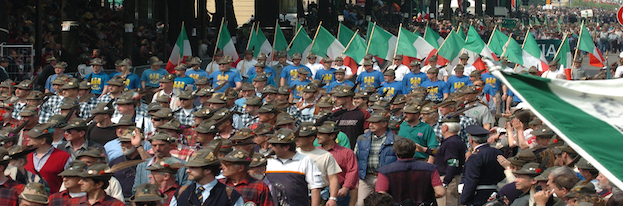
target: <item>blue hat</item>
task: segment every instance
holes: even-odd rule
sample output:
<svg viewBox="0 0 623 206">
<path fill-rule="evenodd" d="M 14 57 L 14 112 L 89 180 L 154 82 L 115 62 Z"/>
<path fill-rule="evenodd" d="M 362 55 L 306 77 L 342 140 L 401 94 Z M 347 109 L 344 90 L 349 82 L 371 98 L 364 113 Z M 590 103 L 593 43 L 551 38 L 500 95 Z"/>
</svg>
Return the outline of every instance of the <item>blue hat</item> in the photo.
<svg viewBox="0 0 623 206">
<path fill-rule="evenodd" d="M 473 136 L 485 136 L 490 134 L 490 131 L 489 131 L 485 129 L 481 126 L 477 125 L 471 125 L 467 127 L 466 126 L 465 131 L 468 133 Z"/>
</svg>

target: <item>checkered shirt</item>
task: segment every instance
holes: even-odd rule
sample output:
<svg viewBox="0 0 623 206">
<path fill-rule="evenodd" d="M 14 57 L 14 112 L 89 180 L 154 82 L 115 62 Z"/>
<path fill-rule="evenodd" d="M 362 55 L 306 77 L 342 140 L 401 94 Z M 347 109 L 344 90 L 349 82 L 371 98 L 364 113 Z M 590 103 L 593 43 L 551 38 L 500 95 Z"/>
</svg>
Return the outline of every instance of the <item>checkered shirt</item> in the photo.
<svg viewBox="0 0 623 206">
<path fill-rule="evenodd" d="M 87 198 L 87 195 L 86 195 L 79 198 L 75 198 L 71 199 L 68 205 L 77 206 L 92 206 L 90 205 L 97 206 L 125 206 L 125 204 L 121 201 L 114 198 L 108 195 L 107 195 L 103 198 L 99 200 L 94 204 L 90 204 Z"/>
<path fill-rule="evenodd" d="M 18 126 L 19 126 L 20 120 L 15 119 L 11 118 L 10 120 L 6 121 L 3 125 L 3 127 L 14 128 Z"/>
<path fill-rule="evenodd" d="M 180 121 L 182 125 L 188 125 L 186 126 L 194 125 L 194 116 L 195 115 L 191 114 L 199 110 L 201 108 L 196 107 L 192 108 L 189 114 L 186 114 L 183 110 L 183 108 L 179 107 L 178 109 L 173 112 L 174 113 L 174 117 Z"/>
<path fill-rule="evenodd" d="M 191 126 L 193 127 L 185 127 L 183 131 L 181 140 L 183 145 L 189 146 L 191 147 L 196 145 L 197 144 L 196 139 L 196 135 L 195 126 Z"/>
<path fill-rule="evenodd" d="M 241 113 L 245 113 L 245 111 L 244 107 L 240 106 L 236 104 L 234 104 L 234 106 L 230 108 L 229 107 L 229 111 L 232 111 Z"/>
<path fill-rule="evenodd" d="M 92 110 L 95 109 L 98 103 L 98 101 L 97 96 L 92 96 L 86 101 L 78 103 L 80 104 L 80 113 L 81 114 L 77 115 L 85 119 L 90 117 L 91 115 Z"/>
<path fill-rule="evenodd" d="M 18 199 L 19 194 L 23 191 L 24 187 L 24 185 L 17 182 L 9 178 L 4 184 L 0 185 L 0 202 L 4 205 L 18 205 Z"/>
<path fill-rule="evenodd" d="M 190 157 L 195 153 L 194 149 L 186 145 L 182 144 L 177 144 L 177 148 L 175 149 L 171 149 L 170 152 L 171 156 L 172 156 L 185 161 L 189 161 Z"/>
<path fill-rule="evenodd" d="M 222 183 L 228 186 L 233 187 L 237 192 L 241 194 L 242 198 L 246 201 L 250 201 L 255 203 L 255 205 L 262 206 L 270 206 L 274 205 L 272 197 L 268 186 L 262 181 L 257 179 L 247 175 L 247 178 L 235 185 L 231 180 L 227 178 L 218 180 Z"/>
<path fill-rule="evenodd" d="M 259 122 L 259 120 L 258 116 L 253 116 L 247 113 L 244 113 L 240 115 L 240 116 L 242 123 L 243 127 L 247 128 L 254 124 L 254 123 Z"/>
<path fill-rule="evenodd" d="M 371 138 L 370 149 L 368 159 L 367 173 L 376 173 L 378 169 L 380 164 L 379 160 L 380 156 L 380 150 L 383 143 L 385 142 L 387 135 L 384 133 L 383 135 L 379 136 L 372 134 Z"/>
<path fill-rule="evenodd" d="M 462 115 L 460 115 L 460 121 L 461 129 L 458 134 L 458 135 L 464 142 L 467 146 L 469 149 L 469 143 L 468 134 L 465 130 L 465 128 L 471 125 L 476 125 L 476 120 L 473 118 Z M 443 137 L 441 134 L 441 122 L 438 122 L 431 126 L 435 132 L 435 134 L 438 138 L 443 139 Z"/>
<path fill-rule="evenodd" d="M 391 114 L 390 115 L 390 120 L 398 121 L 402 120 L 403 116 L 404 116 L 403 114 L 399 115 L 394 115 L 393 113 Z"/>
<path fill-rule="evenodd" d="M 21 104 L 18 102 L 17 102 L 13 105 L 15 105 L 14 108 L 13 113 L 12 111 L 11 117 L 14 119 L 21 120 L 21 116 L 18 114 L 20 113 L 22 109 L 26 107 L 26 104 Z"/>
<path fill-rule="evenodd" d="M 63 206 L 68 204 L 73 198 L 69 196 L 69 194 L 67 190 L 65 190 L 60 192 L 52 194 L 49 198 L 49 205 L 54 206 Z"/>
<path fill-rule="evenodd" d="M 315 119 L 314 115 L 304 114 L 294 105 L 292 105 L 286 109 L 286 112 L 297 120 L 296 124 L 295 122 L 295 126 L 297 126 L 301 124 L 299 123 L 306 122 L 314 122 L 315 120 Z"/>
<path fill-rule="evenodd" d="M 59 114 L 60 112 L 60 105 L 62 104 L 64 97 L 57 95 L 52 95 L 54 96 L 50 96 L 48 100 L 40 107 L 39 118 L 39 122 L 42 123 L 47 123 L 50 117 L 54 115 L 55 114 Z"/>
</svg>

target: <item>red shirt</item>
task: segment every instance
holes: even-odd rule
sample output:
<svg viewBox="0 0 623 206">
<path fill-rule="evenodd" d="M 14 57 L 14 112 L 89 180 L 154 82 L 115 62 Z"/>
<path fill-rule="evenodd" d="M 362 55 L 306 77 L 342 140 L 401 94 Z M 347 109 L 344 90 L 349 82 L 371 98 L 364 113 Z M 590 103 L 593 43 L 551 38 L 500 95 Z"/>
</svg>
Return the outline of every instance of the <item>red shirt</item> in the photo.
<svg viewBox="0 0 623 206">
<path fill-rule="evenodd" d="M 342 170 L 343 171 L 337 174 L 339 184 L 347 188 L 351 189 L 355 189 L 359 179 L 358 174 L 358 166 L 356 157 L 353 151 L 337 144 L 334 144 L 333 148 L 326 150 L 331 153 Z M 317 148 L 323 149 L 321 145 Z"/>
<path fill-rule="evenodd" d="M 188 146 L 195 146 L 196 142 L 196 133 L 194 125 L 193 127 L 189 127 L 184 129 L 182 135 L 183 139 L 185 140 L 182 142 Z"/>
<path fill-rule="evenodd" d="M 69 195 L 68 190 L 64 190 L 64 191 L 57 193 L 52 194 L 49 198 L 49 205 L 52 206 L 66 206 L 73 198 L 70 196 Z"/>
<path fill-rule="evenodd" d="M 88 194 L 84 196 L 79 198 L 74 198 L 66 205 L 77 206 L 125 206 L 125 204 L 119 200 L 116 199 L 108 195 L 107 195 L 103 198 L 99 200 L 92 205 L 89 203 L 88 198 Z"/>
<path fill-rule="evenodd" d="M 375 191 L 389 191 L 389 181 L 387 177 L 381 173 L 378 173 L 378 176 L 376 184 Z M 433 173 L 431 175 L 431 183 L 433 187 L 439 186 L 442 185 L 442 182 L 439 175 L 438 171 L 435 169 Z"/>
<path fill-rule="evenodd" d="M 177 183 L 172 187 L 163 192 L 163 194 L 165 194 L 167 199 L 165 201 L 163 205 L 163 206 L 167 206 L 169 205 L 172 198 L 175 194 L 175 193 L 180 187 Z"/>
<path fill-rule="evenodd" d="M 250 176 L 247 176 L 247 178 L 241 182 L 235 185 L 228 178 L 220 179 L 219 181 L 224 184 L 228 186 L 234 187 L 237 192 L 240 193 L 244 201 L 246 202 L 250 201 L 254 203 L 259 206 L 272 206 L 274 205 L 269 188 L 264 182 Z"/>
<path fill-rule="evenodd" d="M 2 205 L 13 206 L 17 206 L 19 197 L 18 199 L 19 194 L 23 191 L 24 187 L 24 185 L 19 183 L 15 181 L 10 178 L 8 178 L 8 179 L 4 184 L 0 185 L 0 202 Z"/>
</svg>

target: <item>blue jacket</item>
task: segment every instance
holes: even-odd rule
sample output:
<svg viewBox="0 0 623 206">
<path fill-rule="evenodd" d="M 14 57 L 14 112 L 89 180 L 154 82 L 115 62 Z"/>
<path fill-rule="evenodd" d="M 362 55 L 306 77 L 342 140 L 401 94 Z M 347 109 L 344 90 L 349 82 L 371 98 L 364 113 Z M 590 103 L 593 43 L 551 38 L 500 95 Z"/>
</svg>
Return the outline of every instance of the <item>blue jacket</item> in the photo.
<svg viewBox="0 0 623 206">
<path fill-rule="evenodd" d="M 371 146 L 371 140 L 372 132 L 368 131 L 357 138 L 357 155 L 356 153 L 357 158 L 359 177 L 360 179 L 364 179 L 367 174 L 367 167 L 369 154 Z M 379 168 L 397 161 L 397 157 L 393 149 L 393 145 L 396 138 L 400 138 L 399 136 L 395 136 L 389 129 L 386 132 L 386 138 L 385 142 L 381 144 L 379 159 Z"/>
</svg>

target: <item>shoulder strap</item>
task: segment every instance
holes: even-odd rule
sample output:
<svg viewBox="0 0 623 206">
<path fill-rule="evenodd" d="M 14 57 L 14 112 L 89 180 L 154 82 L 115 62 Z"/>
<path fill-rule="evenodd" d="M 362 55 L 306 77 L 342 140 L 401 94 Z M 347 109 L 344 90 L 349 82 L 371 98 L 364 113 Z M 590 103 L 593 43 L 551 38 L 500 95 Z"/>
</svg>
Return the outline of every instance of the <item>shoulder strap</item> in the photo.
<svg viewBox="0 0 623 206">
<path fill-rule="evenodd" d="M 226 186 L 226 190 L 228 199 L 228 205 L 232 205 L 236 202 L 232 202 L 231 197 L 231 195 L 235 188 L 231 186 Z"/>
<path fill-rule="evenodd" d="M 176 199 L 180 200 L 179 199 L 180 195 L 187 189 L 189 185 L 183 185 L 185 186 L 181 186 L 178 190 L 175 195 Z"/>
</svg>

